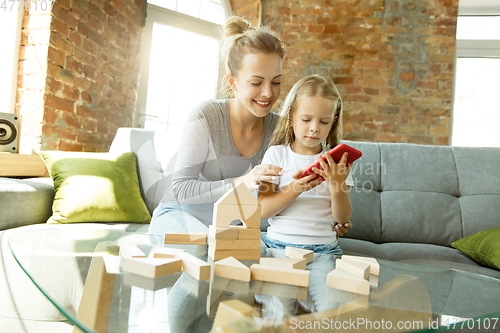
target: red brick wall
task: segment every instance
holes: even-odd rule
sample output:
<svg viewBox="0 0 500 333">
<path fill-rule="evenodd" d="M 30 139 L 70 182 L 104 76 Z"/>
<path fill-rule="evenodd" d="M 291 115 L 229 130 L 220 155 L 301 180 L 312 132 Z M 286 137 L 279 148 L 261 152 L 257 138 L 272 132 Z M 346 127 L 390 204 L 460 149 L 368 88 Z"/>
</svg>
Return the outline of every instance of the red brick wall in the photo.
<svg viewBox="0 0 500 333">
<path fill-rule="evenodd" d="M 140 60 L 140 49 L 144 16 L 144 0 L 116 0 L 108 1 L 86 0 L 56 0 L 51 12 L 42 13 L 31 11 L 25 13 L 20 58 L 18 87 L 17 110 L 23 117 L 21 140 L 21 151 L 32 150 L 107 151 L 118 127 L 133 125 Z M 34 51 L 38 56 L 33 58 Z"/>
<path fill-rule="evenodd" d="M 230 0 L 230 2 L 234 15 L 242 16 L 246 18 L 256 27 L 260 26 L 262 22 L 262 7 L 261 0 Z"/>
<path fill-rule="evenodd" d="M 294 83 L 303 76 L 315 73 L 329 75 L 337 85 L 345 102 L 344 138 L 355 140 L 447 145 L 450 132 L 450 122 L 456 23 L 458 0 L 423 0 L 419 1 L 399 0 L 388 1 L 378 0 L 323 0 L 319 1 L 299 0 L 262 0 L 263 10 L 263 22 L 280 32 L 287 46 L 287 53 L 283 70 L 285 82 L 281 99 L 285 98 L 286 94 Z"/>
</svg>

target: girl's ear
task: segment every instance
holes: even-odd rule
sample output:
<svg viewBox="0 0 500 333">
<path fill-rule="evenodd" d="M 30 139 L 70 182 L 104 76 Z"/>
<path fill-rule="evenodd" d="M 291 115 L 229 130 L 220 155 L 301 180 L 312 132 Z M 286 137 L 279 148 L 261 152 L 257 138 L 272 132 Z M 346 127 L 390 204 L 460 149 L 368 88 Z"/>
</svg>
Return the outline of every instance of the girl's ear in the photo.
<svg viewBox="0 0 500 333">
<path fill-rule="evenodd" d="M 234 81 L 234 76 L 230 73 L 229 72 L 226 76 L 226 80 L 233 91 L 237 91 L 237 88 Z"/>
</svg>

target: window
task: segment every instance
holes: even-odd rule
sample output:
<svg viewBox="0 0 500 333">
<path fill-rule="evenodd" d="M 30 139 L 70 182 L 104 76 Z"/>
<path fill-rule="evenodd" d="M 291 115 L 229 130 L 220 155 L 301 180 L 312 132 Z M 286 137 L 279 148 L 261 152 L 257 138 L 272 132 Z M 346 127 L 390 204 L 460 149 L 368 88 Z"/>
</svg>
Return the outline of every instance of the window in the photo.
<svg viewBox="0 0 500 333">
<path fill-rule="evenodd" d="M 174 131 L 180 135 L 186 120 L 191 110 L 202 101 L 212 98 L 216 98 L 219 78 L 219 33 L 226 16 L 221 0 L 194 0 L 170 1 L 148 0 L 146 27 L 143 34 L 143 44 L 140 79 L 138 98 L 138 113 L 137 126 L 149 129 L 160 129 Z M 160 8 L 156 3 L 163 4 Z"/>
<path fill-rule="evenodd" d="M 19 56 L 19 52 L 21 37 L 21 29 L 24 10 L 23 6 L 19 7 L 18 3 L 8 3 L 7 6 L 0 9 L 0 31 L 4 32 L 0 36 L 0 42 L 2 46 L 2 52 L 0 52 L 0 63 L 2 67 L 2 75 L 0 75 L 0 112 L 7 113 L 14 113 L 15 107 L 15 101 L 17 89 L 17 79 Z"/>
<path fill-rule="evenodd" d="M 500 137 L 497 133 L 500 126 L 500 106 L 497 95 L 499 90 L 498 79 L 500 75 L 500 8 L 477 8 L 478 2 L 474 3 L 464 0 L 461 8 L 462 0 L 459 4 L 459 16 L 457 22 L 456 58 L 455 75 L 455 83 L 453 109 L 453 119 L 451 143 L 453 146 L 494 147 L 500 147 Z"/>
</svg>

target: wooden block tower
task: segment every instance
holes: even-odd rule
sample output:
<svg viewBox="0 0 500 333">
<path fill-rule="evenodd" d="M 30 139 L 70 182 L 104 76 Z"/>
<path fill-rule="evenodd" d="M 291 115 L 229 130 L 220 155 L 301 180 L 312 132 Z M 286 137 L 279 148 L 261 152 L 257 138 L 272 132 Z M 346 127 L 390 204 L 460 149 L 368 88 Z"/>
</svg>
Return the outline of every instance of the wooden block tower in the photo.
<svg viewBox="0 0 500 333">
<path fill-rule="evenodd" d="M 244 183 L 240 183 L 225 194 L 214 204 L 213 224 L 209 228 L 209 240 L 208 244 L 209 256 L 215 260 L 220 260 L 229 257 L 233 257 L 239 260 L 260 260 L 260 231 L 261 207 L 257 199 L 247 187 Z M 235 220 L 240 220 L 244 226 L 233 226 L 229 225 Z"/>
</svg>

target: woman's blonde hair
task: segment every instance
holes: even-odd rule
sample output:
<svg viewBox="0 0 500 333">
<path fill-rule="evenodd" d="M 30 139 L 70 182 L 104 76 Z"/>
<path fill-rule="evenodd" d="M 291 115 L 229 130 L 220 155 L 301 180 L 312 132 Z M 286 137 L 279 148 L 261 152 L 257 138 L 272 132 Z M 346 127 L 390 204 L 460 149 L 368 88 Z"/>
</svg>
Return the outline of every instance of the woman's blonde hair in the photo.
<svg viewBox="0 0 500 333">
<path fill-rule="evenodd" d="M 223 40 L 221 50 L 221 55 L 227 74 L 231 74 L 236 77 L 238 72 L 242 67 L 244 56 L 249 53 L 254 53 L 261 52 L 267 54 L 278 54 L 282 59 L 285 54 L 285 46 L 282 40 L 270 29 L 265 27 L 259 28 L 254 28 L 250 22 L 238 16 L 232 16 L 225 22 L 223 33 Z M 223 94 L 229 98 L 233 97 L 233 92 L 227 84 Z"/>
<path fill-rule="evenodd" d="M 333 123 L 328 135 L 324 142 L 324 146 L 329 149 L 333 148 L 340 142 L 342 135 L 342 119 L 343 117 L 341 97 L 335 85 L 330 79 L 317 75 L 311 75 L 301 79 L 294 85 L 281 106 L 280 111 L 280 118 L 272 138 L 270 145 L 290 145 L 295 139 L 295 135 L 292 128 L 292 120 L 299 98 L 306 97 L 318 97 L 328 99 L 336 103 L 335 116 L 339 117 Z"/>
</svg>

